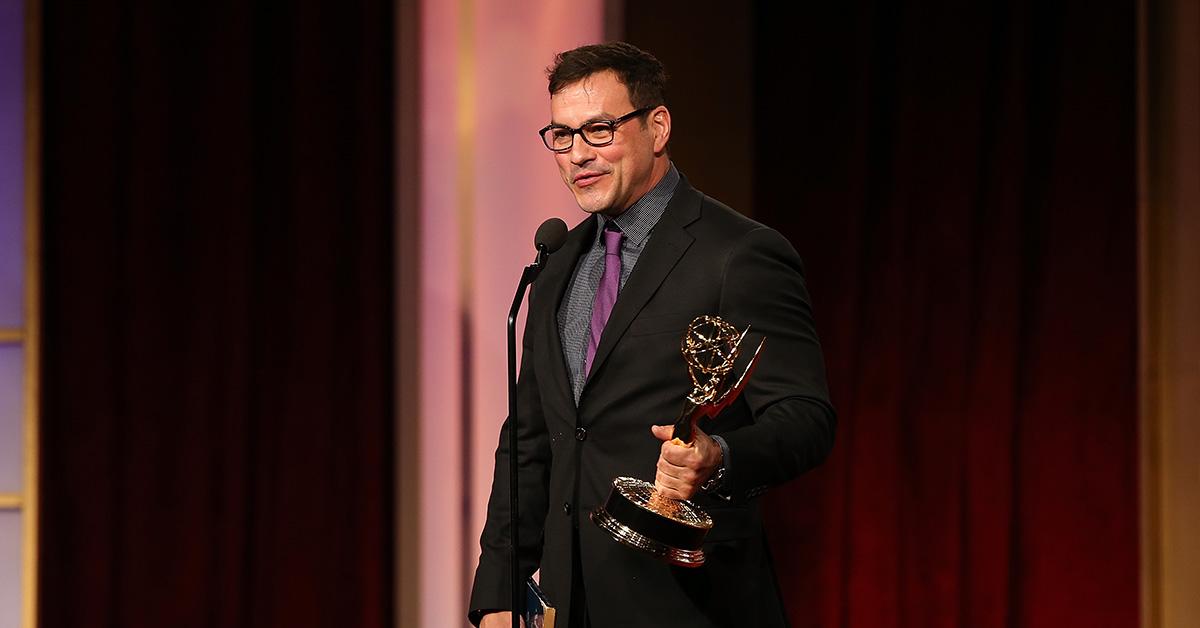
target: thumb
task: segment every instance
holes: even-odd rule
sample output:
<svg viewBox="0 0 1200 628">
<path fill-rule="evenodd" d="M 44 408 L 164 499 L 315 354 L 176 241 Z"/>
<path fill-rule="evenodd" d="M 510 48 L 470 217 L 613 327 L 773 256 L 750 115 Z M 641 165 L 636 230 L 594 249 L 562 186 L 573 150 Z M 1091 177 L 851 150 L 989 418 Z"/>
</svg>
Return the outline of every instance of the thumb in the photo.
<svg viewBox="0 0 1200 628">
<path fill-rule="evenodd" d="M 667 441 L 671 439 L 673 435 L 673 426 L 669 425 L 653 425 L 651 428 L 652 434 L 661 441 Z"/>
</svg>

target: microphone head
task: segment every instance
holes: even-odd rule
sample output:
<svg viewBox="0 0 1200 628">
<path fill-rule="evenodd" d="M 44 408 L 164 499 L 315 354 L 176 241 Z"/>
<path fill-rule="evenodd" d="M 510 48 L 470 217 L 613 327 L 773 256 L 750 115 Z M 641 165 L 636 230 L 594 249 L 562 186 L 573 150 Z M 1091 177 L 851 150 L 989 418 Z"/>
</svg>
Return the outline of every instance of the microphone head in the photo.
<svg viewBox="0 0 1200 628">
<path fill-rule="evenodd" d="M 565 242 L 568 230 L 566 224 L 562 219 L 555 217 L 545 221 L 540 225 L 535 234 L 535 248 L 544 249 L 546 254 L 550 254 L 558 250 Z"/>
</svg>

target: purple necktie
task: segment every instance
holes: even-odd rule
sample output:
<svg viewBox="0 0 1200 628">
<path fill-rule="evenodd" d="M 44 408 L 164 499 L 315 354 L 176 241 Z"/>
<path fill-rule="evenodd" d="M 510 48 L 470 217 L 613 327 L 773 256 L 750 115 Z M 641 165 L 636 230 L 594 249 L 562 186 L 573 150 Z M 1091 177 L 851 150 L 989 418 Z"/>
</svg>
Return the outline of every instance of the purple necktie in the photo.
<svg viewBox="0 0 1200 628">
<path fill-rule="evenodd" d="M 618 295 L 622 267 L 620 252 L 624 234 L 615 223 L 609 221 L 603 232 L 605 247 L 605 267 L 593 303 L 588 343 L 585 361 L 585 374 L 590 375 L 592 365 L 602 333 L 610 315 Z"/>
</svg>

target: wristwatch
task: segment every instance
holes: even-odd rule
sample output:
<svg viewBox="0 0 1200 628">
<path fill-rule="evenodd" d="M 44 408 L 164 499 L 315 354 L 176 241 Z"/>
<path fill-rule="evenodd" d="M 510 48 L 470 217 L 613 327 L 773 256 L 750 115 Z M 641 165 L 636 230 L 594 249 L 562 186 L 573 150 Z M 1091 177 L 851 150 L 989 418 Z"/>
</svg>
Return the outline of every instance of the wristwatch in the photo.
<svg viewBox="0 0 1200 628">
<path fill-rule="evenodd" d="M 722 437 L 709 435 L 709 438 L 720 448 L 721 454 L 719 465 L 715 472 L 705 481 L 700 485 L 700 490 L 705 493 L 712 493 L 722 488 L 727 471 L 727 467 L 729 462 L 727 445 Z"/>
<path fill-rule="evenodd" d="M 717 490 L 722 486 L 726 472 L 726 467 L 722 465 L 700 486 L 701 490 L 706 493 L 710 493 Z"/>
</svg>

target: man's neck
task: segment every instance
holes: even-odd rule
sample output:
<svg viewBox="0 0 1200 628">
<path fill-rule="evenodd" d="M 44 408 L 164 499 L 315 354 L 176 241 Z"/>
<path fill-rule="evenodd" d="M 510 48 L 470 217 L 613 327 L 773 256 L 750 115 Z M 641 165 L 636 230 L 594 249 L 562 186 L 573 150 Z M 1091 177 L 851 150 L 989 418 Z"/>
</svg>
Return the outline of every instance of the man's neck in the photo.
<svg viewBox="0 0 1200 628">
<path fill-rule="evenodd" d="M 665 154 L 662 158 L 657 158 L 652 168 L 650 181 L 644 188 L 637 198 L 627 206 L 619 209 L 610 209 L 602 210 L 598 212 L 606 218 L 615 218 L 623 214 L 636 204 L 648 193 L 656 187 L 671 168 L 671 161 Z"/>
</svg>

